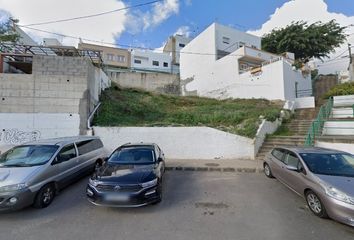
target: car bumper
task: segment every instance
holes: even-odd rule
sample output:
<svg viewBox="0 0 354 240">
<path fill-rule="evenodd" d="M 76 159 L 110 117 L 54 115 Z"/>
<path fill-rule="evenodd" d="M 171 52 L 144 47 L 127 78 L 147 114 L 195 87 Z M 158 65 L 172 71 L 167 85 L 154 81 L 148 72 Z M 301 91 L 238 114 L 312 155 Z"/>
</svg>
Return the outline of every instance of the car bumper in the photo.
<svg viewBox="0 0 354 240">
<path fill-rule="evenodd" d="M 93 187 L 88 184 L 86 192 L 87 198 L 89 202 L 97 206 L 114 207 L 139 207 L 147 205 L 152 204 L 159 201 L 160 197 L 158 191 L 158 186 L 151 187 L 149 188 L 143 189 L 137 192 L 102 192 L 98 191 Z M 113 199 L 109 199 L 109 197 L 113 197 Z"/>
<path fill-rule="evenodd" d="M 34 200 L 35 194 L 36 193 L 34 193 L 28 189 L 20 191 L 14 192 L 1 193 L 0 196 L 0 210 L 1 212 L 6 211 L 18 210 L 28 206 L 32 204 Z M 14 198 L 18 199 L 15 203 L 11 203 L 10 200 Z"/>
<path fill-rule="evenodd" d="M 327 196 L 325 196 L 321 198 L 325 200 L 323 202 L 326 208 L 327 213 L 329 217 L 339 222 L 352 226 L 354 226 L 354 205 L 350 204 L 340 201 L 337 200 Z"/>
</svg>

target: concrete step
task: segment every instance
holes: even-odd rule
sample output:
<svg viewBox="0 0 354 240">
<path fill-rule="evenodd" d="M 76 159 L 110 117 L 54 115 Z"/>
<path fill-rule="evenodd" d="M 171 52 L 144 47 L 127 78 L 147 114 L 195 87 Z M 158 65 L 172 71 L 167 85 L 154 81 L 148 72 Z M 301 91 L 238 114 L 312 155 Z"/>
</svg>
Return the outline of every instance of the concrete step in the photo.
<svg viewBox="0 0 354 240">
<path fill-rule="evenodd" d="M 326 121 L 354 121 L 354 118 L 350 117 L 346 118 L 330 118 Z"/>
<path fill-rule="evenodd" d="M 307 137 L 304 134 L 302 138 L 286 139 L 276 138 L 268 139 L 263 143 L 265 144 L 269 142 L 269 143 L 276 142 L 283 143 L 290 142 L 290 143 L 302 141 Z"/>
<path fill-rule="evenodd" d="M 322 136 L 317 138 L 316 140 L 319 141 L 335 143 L 342 143 L 353 144 L 354 142 L 354 136 L 350 135 L 332 135 L 330 136 Z"/>
<path fill-rule="evenodd" d="M 303 139 L 302 141 L 292 142 L 269 142 L 268 144 L 268 142 L 262 145 L 264 146 L 261 147 L 269 147 L 277 145 L 300 145 L 304 143 L 305 142 Z"/>
<path fill-rule="evenodd" d="M 294 135 L 290 136 L 272 136 L 268 137 L 266 141 L 268 141 L 268 139 L 271 140 L 278 139 L 282 141 L 284 141 L 284 139 L 304 139 L 305 136 L 303 135 Z"/>
</svg>

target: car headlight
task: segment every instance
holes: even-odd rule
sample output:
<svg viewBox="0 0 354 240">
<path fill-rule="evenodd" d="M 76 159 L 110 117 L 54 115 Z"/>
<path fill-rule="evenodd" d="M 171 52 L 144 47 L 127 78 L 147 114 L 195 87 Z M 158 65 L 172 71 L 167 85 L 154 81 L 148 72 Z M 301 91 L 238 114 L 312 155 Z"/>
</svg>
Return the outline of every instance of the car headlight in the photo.
<svg viewBox="0 0 354 240">
<path fill-rule="evenodd" d="M 354 205 L 354 198 L 353 198 L 349 196 L 343 192 L 331 186 L 325 186 L 325 191 L 327 195 L 337 200 L 347 203 L 352 204 Z"/>
<path fill-rule="evenodd" d="M 12 192 L 25 189 L 27 186 L 28 185 L 24 183 L 20 183 L 20 184 L 7 185 L 7 186 L 0 187 L 0 192 Z"/>
<path fill-rule="evenodd" d="M 96 187 L 98 185 L 98 181 L 91 178 L 89 180 L 89 185 Z"/>
<path fill-rule="evenodd" d="M 158 178 L 154 179 L 150 181 L 143 183 L 140 185 L 144 188 L 151 187 L 157 185 L 158 179 L 156 179 Z"/>
</svg>

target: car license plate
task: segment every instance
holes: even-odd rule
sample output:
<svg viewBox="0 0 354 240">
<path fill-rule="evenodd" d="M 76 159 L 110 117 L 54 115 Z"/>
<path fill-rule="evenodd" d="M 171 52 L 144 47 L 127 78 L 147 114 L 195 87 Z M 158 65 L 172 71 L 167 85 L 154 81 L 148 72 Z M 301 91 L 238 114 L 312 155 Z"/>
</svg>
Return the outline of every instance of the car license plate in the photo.
<svg viewBox="0 0 354 240">
<path fill-rule="evenodd" d="M 106 196 L 105 199 L 107 201 L 117 201 L 122 202 L 127 201 L 129 200 L 129 196 L 128 195 L 118 194 L 110 194 Z"/>
</svg>

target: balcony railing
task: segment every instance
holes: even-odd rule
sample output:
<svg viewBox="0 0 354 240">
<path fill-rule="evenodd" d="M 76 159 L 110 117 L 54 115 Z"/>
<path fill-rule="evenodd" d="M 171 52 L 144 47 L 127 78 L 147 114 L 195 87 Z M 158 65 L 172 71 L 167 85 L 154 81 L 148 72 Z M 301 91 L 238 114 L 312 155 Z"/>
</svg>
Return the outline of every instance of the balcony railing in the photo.
<svg viewBox="0 0 354 240">
<path fill-rule="evenodd" d="M 86 57 L 90 59 L 92 63 L 97 64 L 100 66 L 103 64 L 102 57 L 100 51 L 88 50 L 79 50 L 74 47 L 67 47 L 63 46 L 55 47 L 39 46 L 25 45 L 10 43 L 0 43 L 0 53 L 5 54 L 9 57 L 11 54 L 16 55 L 29 55 L 27 56 L 33 55 L 59 56 L 82 57 Z"/>
</svg>

